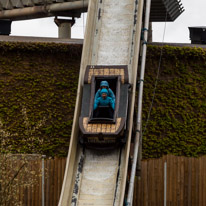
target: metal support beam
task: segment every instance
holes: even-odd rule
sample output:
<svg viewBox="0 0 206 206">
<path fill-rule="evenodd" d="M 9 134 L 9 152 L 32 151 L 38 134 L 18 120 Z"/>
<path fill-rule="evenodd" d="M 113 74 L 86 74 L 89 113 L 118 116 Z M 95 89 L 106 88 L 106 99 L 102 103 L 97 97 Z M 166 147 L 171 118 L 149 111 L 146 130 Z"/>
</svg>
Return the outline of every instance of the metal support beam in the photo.
<svg viewBox="0 0 206 206">
<path fill-rule="evenodd" d="M 14 9 L 10 10 L 4 10 L 0 12 L 0 19 L 9 19 L 14 20 L 25 19 L 26 17 L 37 16 L 42 17 L 54 16 L 55 12 L 67 11 L 72 10 L 83 9 L 88 7 L 88 4 L 89 0 L 84 0 L 83 2 L 82 0 L 80 1 L 69 2 L 50 4 L 52 5 L 46 5 L 30 7 Z"/>
</svg>

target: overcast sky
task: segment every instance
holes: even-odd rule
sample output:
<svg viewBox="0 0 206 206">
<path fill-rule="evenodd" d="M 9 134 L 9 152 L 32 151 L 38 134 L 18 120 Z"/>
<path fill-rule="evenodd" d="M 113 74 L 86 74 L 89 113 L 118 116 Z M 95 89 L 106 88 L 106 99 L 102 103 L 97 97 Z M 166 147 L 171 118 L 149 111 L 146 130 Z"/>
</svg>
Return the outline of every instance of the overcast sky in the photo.
<svg viewBox="0 0 206 206">
<path fill-rule="evenodd" d="M 206 0 L 181 0 L 185 10 L 174 22 L 166 22 L 166 30 L 164 38 L 164 42 L 190 43 L 189 35 L 189 31 L 188 27 L 193 26 L 206 26 Z M 12 22 L 12 28 L 11 35 L 26 36 L 32 36 L 53 37 L 58 37 L 58 30 L 56 25 L 54 22 L 54 18 L 42 18 L 42 19 L 22 21 Z M 84 18 L 78 19 L 77 18 L 76 23 L 72 28 L 72 38 L 83 38 L 84 31 L 86 23 L 86 14 L 83 14 Z M 163 42 L 163 35 L 164 31 L 165 23 L 153 23 L 153 41 L 158 42 Z"/>
</svg>

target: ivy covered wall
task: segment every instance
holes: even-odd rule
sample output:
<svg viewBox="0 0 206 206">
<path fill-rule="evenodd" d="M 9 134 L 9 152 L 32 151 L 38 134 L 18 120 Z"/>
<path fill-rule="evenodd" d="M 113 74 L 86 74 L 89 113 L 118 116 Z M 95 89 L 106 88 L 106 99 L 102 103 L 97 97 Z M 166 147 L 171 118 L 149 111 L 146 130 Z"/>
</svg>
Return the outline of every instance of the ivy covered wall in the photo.
<svg viewBox="0 0 206 206">
<path fill-rule="evenodd" d="M 1 152 L 26 153 L 36 153 L 45 154 L 48 156 L 66 156 L 68 149 L 77 89 L 82 46 L 78 45 L 70 45 L 47 43 L 12 43 L 0 42 L 0 126 Z M 206 50 L 194 48 L 185 48 L 164 46 L 160 70 L 160 74 L 156 90 L 156 94 L 148 123 L 143 138 L 143 158 L 158 157 L 169 153 L 178 155 L 195 156 L 206 154 L 206 129 L 205 131 L 206 120 Z M 144 86 L 143 117 L 144 128 L 152 98 L 153 92 L 160 55 L 161 47 L 155 46 L 148 46 L 146 70 Z"/>
<path fill-rule="evenodd" d="M 151 112 L 150 120 L 147 125 L 143 139 L 143 158 L 159 157 L 165 154 L 171 154 L 196 157 L 200 155 L 206 154 L 206 51 L 200 48 L 174 47 L 164 46 L 162 52 L 162 57 L 159 78 L 158 80 L 154 102 Z M 160 60 L 161 47 L 153 46 L 149 46 L 148 50 L 144 92 L 143 111 L 143 128 L 146 123 L 149 109 L 154 89 L 155 81 Z"/>
<path fill-rule="evenodd" d="M 1 143 L 3 146 L 2 152 L 6 151 L 10 151 L 14 153 L 36 153 L 45 154 L 48 156 L 53 156 L 57 154 L 59 156 L 66 156 L 68 149 L 71 129 L 73 116 L 80 63 L 82 46 L 74 45 L 30 43 L 0 43 L 0 127 Z"/>
</svg>

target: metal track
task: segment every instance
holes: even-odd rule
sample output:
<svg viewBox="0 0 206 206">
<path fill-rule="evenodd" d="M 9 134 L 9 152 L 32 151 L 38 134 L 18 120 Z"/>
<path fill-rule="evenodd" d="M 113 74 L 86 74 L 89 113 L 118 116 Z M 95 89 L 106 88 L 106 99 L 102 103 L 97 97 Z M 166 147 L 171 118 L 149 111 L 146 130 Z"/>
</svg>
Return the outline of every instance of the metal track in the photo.
<svg viewBox="0 0 206 206">
<path fill-rule="evenodd" d="M 70 205 L 77 206 L 86 205 L 101 206 L 106 205 L 115 206 L 123 205 L 126 182 L 129 153 L 132 129 L 134 106 L 136 87 L 136 80 L 139 50 L 141 28 L 142 16 L 143 0 L 90 0 L 89 5 L 86 30 L 81 63 L 80 74 L 76 105 L 73 124 L 70 146 L 67 161 L 64 180 L 60 199 L 59 206 L 66 206 Z M 83 79 L 86 66 L 91 64 L 96 65 L 128 65 L 129 71 L 129 81 L 132 86 L 128 115 L 128 133 L 127 142 L 120 153 L 120 149 L 109 152 L 93 151 L 85 150 L 79 145 L 78 140 L 79 131 L 78 120 L 80 113 L 80 107 L 81 103 Z"/>
</svg>

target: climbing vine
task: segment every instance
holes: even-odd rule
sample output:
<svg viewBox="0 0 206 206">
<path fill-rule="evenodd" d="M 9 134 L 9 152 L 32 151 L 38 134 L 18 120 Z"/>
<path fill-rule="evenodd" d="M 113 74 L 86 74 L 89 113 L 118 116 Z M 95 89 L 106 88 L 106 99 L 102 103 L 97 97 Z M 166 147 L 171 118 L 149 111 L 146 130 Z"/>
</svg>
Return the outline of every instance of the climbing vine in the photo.
<svg viewBox="0 0 206 206">
<path fill-rule="evenodd" d="M 165 154 L 171 154 L 198 157 L 200 155 L 206 154 L 206 131 L 205 127 L 206 123 L 206 60 L 206 50 L 200 48 L 178 47 L 173 47 L 165 46 L 163 49 L 163 56 L 154 103 L 151 113 L 151 117 L 148 123 L 147 129 L 143 138 L 143 158 L 159 157 Z M 149 46 L 148 51 L 146 70 L 145 80 L 143 110 L 143 124 L 145 123 L 151 100 L 155 81 L 161 47 L 153 46 Z"/>
<path fill-rule="evenodd" d="M 0 48 L 0 109 L 1 129 L 9 134 L 4 141 L 4 146 L 9 147 L 11 153 L 36 153 L 45 154 L 48 156 L 65 156 L 68 149 L 72 122 L 75 102 L 81 52 L 81 46 L 75 45 L 39 44 L 1 43 Z M 1 152 L 5 151 L 1 146 Z M 3 139 L 1 134 L 1 140 Z"/>
</svg>

